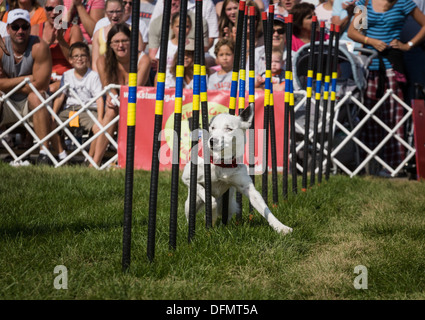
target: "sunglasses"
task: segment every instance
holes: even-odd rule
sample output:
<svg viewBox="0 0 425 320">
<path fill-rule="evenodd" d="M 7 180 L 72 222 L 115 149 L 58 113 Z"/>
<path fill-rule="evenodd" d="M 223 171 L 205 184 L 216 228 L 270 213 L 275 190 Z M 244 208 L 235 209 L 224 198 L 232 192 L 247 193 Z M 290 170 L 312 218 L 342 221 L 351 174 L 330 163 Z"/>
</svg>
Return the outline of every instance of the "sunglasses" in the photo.
<svg viewBox="0 0 425 320">
<path fill-rule="evenodd" d="M 53 11 L 55 7 L 51 6 L 46 6 L 45 9 L 47 12 Z"/>
<path fill-rule="evenodd" d="M 127 4 L 131 6 L 132 6 L 132 2 L 122 1 L 124 2 L 122 2 L 125 7 Z"/>
<path fill-rule="evenodd" d="M 280 29 L 273 29 L 273 33 L 277 32 L 277 33 L 281 35 L 285 33 L 285 30 L 282 28 L 278 28 Z"/>
<path fill-rule="evenodd" d="M 12 24 L 11 27 L 12 30 L 15 31 L 19 31 L 17 30 L 22 29 L 24 31 L 26 31 L 31 27 L 30 24 L 24 24 L 20 25 L 16 24 Z"/>
</svg>

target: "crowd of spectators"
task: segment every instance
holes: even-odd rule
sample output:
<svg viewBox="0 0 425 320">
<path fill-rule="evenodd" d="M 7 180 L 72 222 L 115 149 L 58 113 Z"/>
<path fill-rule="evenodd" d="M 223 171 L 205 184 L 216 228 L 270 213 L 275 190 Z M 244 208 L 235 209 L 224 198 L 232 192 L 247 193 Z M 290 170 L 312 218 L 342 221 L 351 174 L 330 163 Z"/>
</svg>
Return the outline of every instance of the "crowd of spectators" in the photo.
<svg viewBox="0 0 425 320">
<path fill-rule="evenodd" d="M 39 92 L 47 96 L 55 92 L 67 82 L 78 92 L 82 82 L 90 82 L 84 89 L 115 84 L 127 85 L 128 81 L 130 52 L 131 14 L 134 1 L 140 1 L 139 33 L 138 86 L 155 86 L 158 66 L 164 0 L 0 0 L 0 46 L 7 51 L 0 50 L 0 91 L 6 94 L 28 75 Z M 425 0 L 299 0 L 273 0 L 274 10 L 272 71 L 274 91 L 284 90 L 284 74 L 286 55 L 286 30 L 284 19 L 289 13 L 293 14 L 294 22 L 291 51 L 296 52 L 311 39 L 311 24 L 312 15 L 316 15 L 319 21 L 325 21 L 327 39 L 331 22 L 340 25 L 342 30 L 341 41 L 350 48 L 363 46 L 379 52 L 379 57 L 371 62 L 368 84 L 375 91 L 367 90 L 367 102 L 372 106 L 386 88 L 393 88 L 401 98 L 408 87 L 413 85 L 412 81 L 425 84 L 425 67 L 418 72 L 417 66 L 405 64 L 403 55 L 411 51 L 416 53 L 414 58 L 424 66 L 425 10 Z M 239 4 L 238 0 L 203 0 L 203 34 L 206 62 L 209 72 L 209 89 L 229 90 L 230 86 Z M 256 7 L 255 44 L 246 43 L 255 46 L 255 61 L 256 89 L 264 89 L 265 58 L 264 35 L 261 17 L 262 11 L 267 11 L 272 0 L 247 0 L 247 5 Z M 180 0 L 171 0 L 170 39 L 168 43 L 166 88 L 175 86 L 176 51 L 178 43 Z M 188 0 L 187 6 L 185 68 L 185 88 L 192 88 L 194 39 L 195 0 Z M 30 90 L 27 85 L 12 96 L 12 101 L 22 116 L 38 105 L 38 99 Z M 98 122 L 106 126 L 119 112 L 119 107 L 108 94 L 103 100 L 97 103 Z M 43 108 L 33 115 L 33 125 L 40 139 L 56 126 Z M 54 102 L 55 112 L 63 116 L 65 111 L 77 108 L 73 99 L 64 93 Z M 108 144 L 106 137 L 101 134 L 92 147 L 91 152 L 96 163 L 100 164 Z M 40 150 L 40 163 L 47 161 L 43 148 L 54 148 L 59 154 L 64 151 L 60 140 L 56 136 L 50 143 L 46 142 Z M 16 116 L 0 105 L 0 131 L 16 120 Z M 386 117 L 393 121 L 401 115 L 396 103 L 388 103 Z M 398 161 L 403 155 L 394 147 L 390 151 L 389 164 Z M 355 26 L 366 13 L 369 29 L 360 30 Z M 366 5 L 367 11 L 356 11 L 355 6 Z M 90 122 L 86 127 L 94 132 L 99 129 Z M 112 134 L 116 126 L 111 126 L 107 131 Z M 402 42 L 401 37 L 402 29 L 404 37 Z"/>
</svg>

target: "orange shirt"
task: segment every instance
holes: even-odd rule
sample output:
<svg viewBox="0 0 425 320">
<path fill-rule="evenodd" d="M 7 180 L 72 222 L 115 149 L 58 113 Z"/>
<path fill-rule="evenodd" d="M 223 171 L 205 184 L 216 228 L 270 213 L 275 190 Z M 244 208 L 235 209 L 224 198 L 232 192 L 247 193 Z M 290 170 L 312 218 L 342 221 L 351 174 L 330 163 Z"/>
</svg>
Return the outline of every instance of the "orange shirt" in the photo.
<svg viewBox="0 0 425 320">
<path fill-rule="evenodd" d="M 35 11 L 33 15 L 30 19 L 30 22 L 31 26 L 43 23 L 48 20 L 47 19 L 44 8 L 40 7 L 38 7 Z M 3 17 L 2 20 L 3 22 L 7 23 L 8 12 L 6 12 Z"/>
</svg>

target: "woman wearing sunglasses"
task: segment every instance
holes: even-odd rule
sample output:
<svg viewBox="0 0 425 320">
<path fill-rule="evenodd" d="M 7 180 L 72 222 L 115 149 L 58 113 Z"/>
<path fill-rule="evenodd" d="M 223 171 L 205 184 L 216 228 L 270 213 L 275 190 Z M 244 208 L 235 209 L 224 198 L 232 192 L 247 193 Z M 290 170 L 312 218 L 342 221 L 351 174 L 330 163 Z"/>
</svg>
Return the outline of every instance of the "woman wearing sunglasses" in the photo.
<svg viewBox="0 0 425 320">
<path fill-rule="evenodd" d="M 66 71 L 72 68 L 68 61 L 69 49 L 73 43 L 83 41 L 83 36 L 80 28 L 76 25 L 66 25 L 61 22 L 63 21 L 55 21 L 62 12 L 54 8 L 60 5 L 63 5 L 63 0 L 47 0 L 44 7 L 46 13 L 47 19 L 46 23 L 39 24 L 38 32 L 38 36 L 42 39 L 49 45 L 52 58 L 52 73 L 61 76 Z M 49 88 L 51 93 L 53 93 L 59 88 L 60 80 L 52 79 Z"/>
</svg>

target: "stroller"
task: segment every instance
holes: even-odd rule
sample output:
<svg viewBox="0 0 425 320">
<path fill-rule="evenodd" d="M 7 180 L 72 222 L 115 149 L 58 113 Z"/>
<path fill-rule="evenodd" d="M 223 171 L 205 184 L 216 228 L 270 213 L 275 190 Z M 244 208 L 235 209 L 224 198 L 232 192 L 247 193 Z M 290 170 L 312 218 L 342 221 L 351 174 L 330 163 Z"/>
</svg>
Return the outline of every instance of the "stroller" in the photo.
<svg viewBox="0 0 425 320">
<path fill-rule="evenodd" d="M 349 51 L 346 44 L 340 42 L 339 46 L 338 63 L 338 76 L 336 88 L 336 103 L 349 92 L 358 100 L 363 103 L 367 83 L 368 67 L 371 62 L 377 55 L 376 51 L 362 48 L 355 48 L 353 53 Z M 310 49 L 310 42 L 299 49 L 293 56 L 293 66 L 294 88 L 301 90 L 306 88 L 307 84 L 308 61 Z M 335 110 L 335 119 L 350 131 L 357 125 L 360 120 L 358 116 L 360 109 L 348 98 L 341 107 Z M 351 171 L 360 164 L 360 151 L 358 145 L 350 140 L 334 157 Z M 347 136 L 343 131 L 337 128 L 334 123 L 333 148 L 337 147 Z M 314 50 L 313 83 L 312 87 L 314 90 L 319 50 L 319 42 L 315 42 L 315 52 Z M 329 47 L 329 41 L 324 43 L 323 52 L 323 79 L 324 79 Z M 314 111 L 315 100 L 313 97 L 311 104 L 310 128 L 313 128 Z"/>
</svg>

